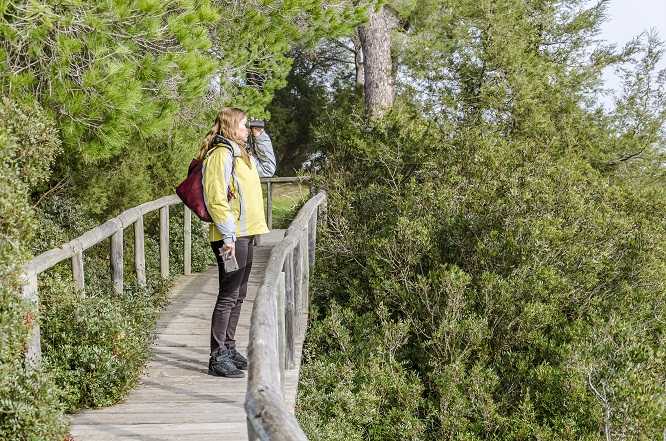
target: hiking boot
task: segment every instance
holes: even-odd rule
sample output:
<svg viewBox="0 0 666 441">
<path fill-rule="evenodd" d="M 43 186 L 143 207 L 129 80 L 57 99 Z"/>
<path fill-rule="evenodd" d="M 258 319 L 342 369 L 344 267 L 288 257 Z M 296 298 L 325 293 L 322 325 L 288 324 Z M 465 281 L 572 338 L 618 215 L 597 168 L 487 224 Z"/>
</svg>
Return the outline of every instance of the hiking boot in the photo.
<svg viewBox="0 0 666 441">
<path fill-rule="evenodd" d="M 246 370 L 247 368 L 248 363 L 246 358 L 242 355 L 234 348 L 230 349 L 229 349 L 231 356 L 231 358 L 234 364 L 237 368 L 242 370 Z"/>
<path fill-rule="evenodd" d="M 237 368 L 231 358 L 231 354 L 229 350 L 223 350 L 219 349 L 210 357 L 208 374 L 210 375 L 237 378 L 241 378 L 245 376 L 243 372 Z"/>
</svg>

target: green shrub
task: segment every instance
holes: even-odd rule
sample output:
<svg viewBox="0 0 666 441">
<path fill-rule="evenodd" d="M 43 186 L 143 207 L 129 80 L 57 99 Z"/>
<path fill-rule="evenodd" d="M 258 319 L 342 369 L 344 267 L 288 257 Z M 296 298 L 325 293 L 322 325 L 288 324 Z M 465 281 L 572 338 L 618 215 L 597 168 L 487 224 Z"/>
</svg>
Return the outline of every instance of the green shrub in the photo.
<svg viewBox="0 0 666 441">
<path fill-rule="evenodd" d="M 303 362 L 301 368 L 297 412 L 300 424 L 312 440 L 410 440 L 423 439 L 426 424 L 418 417 L 423 411 L 421 397 L 424 389 L 416 373 L 397 357 L 397 352 L 404 343 L 409 327 L 406 322 L 394 322 L 386 315 L 387 311 L 384 307 L 377 314 L 369 313 L 359 315 L 349 308 L 342 308 L 334 302 L 327 306 L 327 314 L 319 321 L 316 310 L 311 318 L 313 324 L 308 331 Z"/>
<path fill-rule="evenodd" d="M 21 359 L 13 361 L 0 363 L 0 439 L 6 440 L 29 441 L 45 440 L 56 441 L 63 441 L 67 432 L 67 422 L 63 417 L 63 407 L 59 400 L 60 392 L 53 382 L 51 373 L 44 369 L 34 370 L 27 370 Z"/>
<path fill-rule="evenodd" d="M 66 422 L 62 416 L 62 407 L 59 403 L 57 391 L 50 373 L 43 369 L 30 369 L 23 362 L 31 320 L 37 315 L 34 307 L 23 301 L 21 296 L 22 266 L 30 256 L 28 243 L 35 233 L 36 218 L 28 197 L 31 191 L 48 177 L 50 165 L 59 145 L 53 126 L 38 105 L 20 106 L 4 98 L 0 103 L 0 204 L 0 291 L 0 439 L 15 440 L 48 440 L 61 441 L 66 433 Z"/>
<path fill-rule="evenodd" d="M 468 128 L 453 138 L 402 107 L 381 126 L 368 131 L 340 112 L 321 130 L 320 141 L 328 154 L 325 173 L 318 179 L 328 190 L 329 229 L 320 235 L 312 299 L 318 313 L 309 331 L 302 370 L 299 417 L 312 439 L 391 439 L 381 430 L 423 423 L 408 439 L 601 439 L 606 428 L 620 439 L 657 439 L 666 423 L 664 400 L 666 265 L 666 198 L 661 184 L 610 179 L 583 157 L 526 139 L 509 141 L 489 130 Z M 400 401 L 363 399 L 361 377 L 381 396 L 384 387 L 411 379 L 423 395 Z M 393 352 L 398 370 L 385 360 L 375 372 L 367 363 L 373 354 Z M 377 338 L 397 326 L 403 338 L 387 341 Z M 357 420 L 358 415 L 379 416 L 371 420 Z M 646 176 L 656 165 L 644 164 Z M 390 423 L 379 417 L 398 415 Z M 333 426 L 346 415 L 346 422 Z"/>
<path fill-rule="evenodd" d="M 284 229 L 288 228 L 291 222 L 295 217 L 300 209 L 310 196 L 310 192 L 307 184 L 295 183 L 272 183 L 272 229 Z M 263 192 L 264 207 L 267 207 L 267 186 L 262 186 Z"/>
<path fill-rule="evenodd" d="M 160 275 L 159 230 L 159 211 L 144 217 L 146 278 L 148 283 L 146 288 L 138 288 L 134 268 L 134 228 L 126 228 L 124 238 L 124 291 L 122 295 L 113 294 L 110 271 L 108 239 L 84 252 L 84 263 L 86 282 L 85 292 L 74 290 L 70 265 L 64 262 L 45 272 L 40 278 L 40 291 L 42 322 L 42 347 L 47 365 L 62 392 L 62 399 L 68 411 L 89 407 L 109 406 L 123 398 L 135 384 L 150 353 L 149 348 L 156 319 L 160 310 L 166 303 L 172 279 L 162 280 Z M 56 238 L 56 242 L 40 242 L 52 247 L 71 239 L 96 226 L 96 222 L 77 211 L 75 200 L 64 197 L 53 197 L 44 204 L 40 213 L 41 225 Z M 170 275 L 183 274 L 182 227 L 182 207 L 172 207 L 170 211 Z M 202 223 L 197 219 L 192 220 L 192 267 L 195 272 L 205 269 L 212 256 Z"/>
<path fill-rule="evenodd" d="M 63 280 L 58 273 L 43 276 L 41 300 L 43 335 L 42 346 L 45 356 L 45 362 L 62 392 L 62 399 L 68 411 L 89 407 L 108 406 L 123 398 L 135 384 L 150 353 L 148 347 L 159 309 L 166 303 L 169 285 L 158 278 L 144 290 L 133 285 L 127 286 L 122 295 L 111 295 L 108 289 L 95 291 L 89 286 L 84 293 L 74 289 L 71 282 Z"/>
</svg>

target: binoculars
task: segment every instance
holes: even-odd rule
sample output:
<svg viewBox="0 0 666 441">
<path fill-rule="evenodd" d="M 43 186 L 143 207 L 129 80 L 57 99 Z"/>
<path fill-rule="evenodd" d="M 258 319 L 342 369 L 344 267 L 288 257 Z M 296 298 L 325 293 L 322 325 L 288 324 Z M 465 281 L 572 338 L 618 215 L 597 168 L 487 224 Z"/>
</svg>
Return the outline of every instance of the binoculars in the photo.
<svg viewBox="0 0 666 441">
<path fill-rule="evenodd" d="M 248 119 L 246 123 L 246 127 L 249 128 L 265 128 L 265 121 L 262 120 Z"/>
</svg>

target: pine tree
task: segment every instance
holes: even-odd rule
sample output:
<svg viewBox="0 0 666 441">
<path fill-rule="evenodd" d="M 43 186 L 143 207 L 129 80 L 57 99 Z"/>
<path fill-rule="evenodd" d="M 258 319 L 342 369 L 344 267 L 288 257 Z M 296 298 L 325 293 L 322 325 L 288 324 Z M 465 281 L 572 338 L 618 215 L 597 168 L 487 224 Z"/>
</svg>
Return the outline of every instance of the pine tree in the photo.
<svg viewBox="0 0 666 441">
<path fill-rule="evenodd" d="M 208 1 L 167 3 L 155 1 L 111 2 L 22 2 L 2 3 L 0 62 L 0 92 L 20 100 L 37 99 L 57 122 L 65 151 L 55 170 L 50 184 L 74 194 L 88 211 L 102 216 L 163 194 L 165 188 L 173 187 L 184 171 L 200 139 L 221 106 L 229 104 L 247 109 L 255 117 L 267 116 L 265 109 L 275 91 L 283 85 L 291 63 L 288 52 L 292 45 L 307 45 L 325 35 L 334 35 L 349 28 L 346 22 L 357 23 L 362 11 L 350 5 L 341 7 L 318 1 L 300 1 L 277 4 L 262 2 L 233 3 Z M 246 81 L 253 76 L 261 79 L 259 87 Z"/>
<path fill-rule="evenodd" d="M 665 327 L 666 199 L 663 168 L 665 111 L 664 74 L 653 71 L 663 44 L 648 35 L 620 49 L 595 41 L 605 13 L 605 2 L 494 0 L 419 1 L 408 17 L 409 32 L 394 34 L 394 58 L 399 62 L 398 95 L 391 112 L 367 129 L 357 103 L 342 92 L 315 132 L 325 168 L 319 184 L 328 188 L 330 230 L 320 243 L 309 353 L 314 355 L 301 368 L 305 388 L 301 417 L 311 435 L 329 439 L 544 439 L 650 439 L 662 437 L 665 419 L 663 382 Z M 626 90 L 610 111 L 600 105 L 603 69 L 626 67 Z M 422 387 L 421 401 L 408 393 Z M 351 77 L 344 90 L 355 87 Z"/>
</svg>

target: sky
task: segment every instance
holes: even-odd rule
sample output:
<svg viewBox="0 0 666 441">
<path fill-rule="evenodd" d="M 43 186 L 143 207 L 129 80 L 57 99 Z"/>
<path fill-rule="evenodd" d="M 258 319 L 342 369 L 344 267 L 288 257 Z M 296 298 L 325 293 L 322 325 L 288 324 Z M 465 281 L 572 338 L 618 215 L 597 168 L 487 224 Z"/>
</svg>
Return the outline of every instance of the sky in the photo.
<svg viewBox="0 0 666 441">
<path fill-rule="evenodd" d="M 632 38 L 644 31 L 654 28 L 658 33 L 661 40 L 666 40 L 666 0 L 610 0 L 608 6 L 608 17 L 602 28 L 602 38 L 621 47 Z M 621 83 L 612 72 L 606 72 L 604 77 L 606 86 L 618 91 Z M 660 68 L 666 68 L 666 59 L 662 58 Z"/>
</svg>

